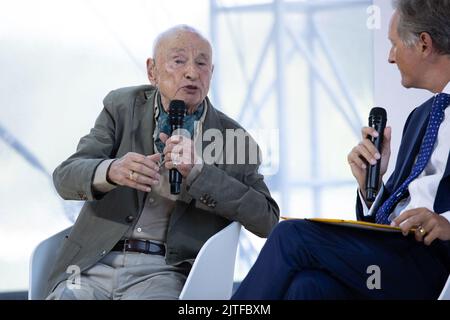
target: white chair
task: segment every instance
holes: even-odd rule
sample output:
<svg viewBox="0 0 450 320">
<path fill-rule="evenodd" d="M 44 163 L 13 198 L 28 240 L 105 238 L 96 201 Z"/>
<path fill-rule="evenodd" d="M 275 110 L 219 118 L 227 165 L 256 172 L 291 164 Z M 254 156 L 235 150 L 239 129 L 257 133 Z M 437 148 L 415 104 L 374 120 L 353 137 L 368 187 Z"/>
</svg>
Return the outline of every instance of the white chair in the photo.
<svg viewBox="0 0 450 320">
<path fill-rule="evenodd" d="M 180 295 L 180 299 L 188 300 L 229 299 L 232 293 L 233 279 L 237 247 L 238 243 L 241 226 L 239 222 L 234 222 L 207 240 L 199 252 Z M 46 298 L 44 290 L 45 290 L 47 277 L 56 259 L 56 255 L 60 244 L 63 240 L 65 236 L 69 234 L 71 227 L 60 232 L 41 242 L 33 251 L 30 262 L 29 287 L 29 291 L 28 296 L 30 300 L 41 300 Z"/>
<path fill-rule="evenodd" d="M 51 271 L 51 269 L 55 262 L 59 247 L 66 235 L 70 234 L 71 227 L 67 228 L 41 242 L 34 250 L 31 256 L 29 268 L 29 287 L 28 296 L 29 300 L 42 300 L 46 298 L 45 290 L 47 277 Z"/>
<path fill-rule="evenodd" d="M 444 288 L 439 297 L 438 300 L 450 300 L 450 275 L 444 287 Z"/>
<path fill-rule="evenodd" d="M 233 279 L 238 242 L 241 228 L 241 223 L 234 222 L 210 238 L 203 246 L 199 252 L 187 279 L 179 298 L 181 300 L 226 300 L 230 298 L 232 294 Z"/>
</svg>

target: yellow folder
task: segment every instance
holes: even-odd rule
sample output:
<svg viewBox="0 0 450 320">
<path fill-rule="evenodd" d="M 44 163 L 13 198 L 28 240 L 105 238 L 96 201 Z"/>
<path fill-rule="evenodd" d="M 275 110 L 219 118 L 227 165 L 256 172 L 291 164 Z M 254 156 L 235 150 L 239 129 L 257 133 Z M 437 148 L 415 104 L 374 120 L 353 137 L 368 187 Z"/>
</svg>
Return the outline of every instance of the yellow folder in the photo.
<svg viewBox="0 0 450 320">
<path fill-rule="evenodd" d="M 315 218 L 307 218 L 303 219 L 286 217 L 281 217 L 281 219 L 286 220 L 303 220 L 321 223 L 336 225 L 356 228 L 363 229 L 378 231 L 389 232 L 401 232 L 401 229 L 398 227 L 394 227 L 387 225 L 372 223 L 360 221 L 350 220 L 337 219 Z M 415 229 L 411 229 L 410 232 L 415 232 Z"/>
</svg>

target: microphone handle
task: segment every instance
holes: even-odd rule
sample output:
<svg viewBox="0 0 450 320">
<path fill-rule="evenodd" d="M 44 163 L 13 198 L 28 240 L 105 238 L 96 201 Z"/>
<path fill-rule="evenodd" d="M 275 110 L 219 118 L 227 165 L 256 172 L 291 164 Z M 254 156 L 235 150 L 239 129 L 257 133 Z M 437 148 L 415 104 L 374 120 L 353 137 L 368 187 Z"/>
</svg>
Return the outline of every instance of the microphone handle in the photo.
<svg viewBox="0 0 450 320">
<path fill-rule="evenodd" d="M 176 195 L 180 193 L 181 192 L 182 176 L 180 172 L 176 169 L 171 169 L 170 168 L 169 173 L 170 193 Z M 176 130 L 181 128 L 183 126 L 179 125 L 172 125 L 171 127 L 171 131 L 172 133 Z"/>
<path fill-rule="evenodd" d="M 374 202 L 377 196 L 379 189 L 380 176 L 381 158 L 380 158 L 375 165 L 368 165 L 366 177 L 366 200 L 369 202 Z M 377 138 L 371 137 L 370 135 L 370 139 L 380 154 L 381 154 L 384 134 L 385 125 L 383 125 L 381 121 L 372 126 L 379 134 Z"/>
</svg>

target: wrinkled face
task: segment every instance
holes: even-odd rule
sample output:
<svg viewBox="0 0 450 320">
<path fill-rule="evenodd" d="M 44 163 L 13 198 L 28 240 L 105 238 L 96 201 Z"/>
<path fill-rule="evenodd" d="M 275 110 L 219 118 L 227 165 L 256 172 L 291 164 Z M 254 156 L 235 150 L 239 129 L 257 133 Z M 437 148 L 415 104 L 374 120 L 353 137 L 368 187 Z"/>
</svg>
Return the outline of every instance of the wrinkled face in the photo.
<svg viewBox="0 0 450 320">
<path fill-rule="evenodd" d="M 187 104 L 188 112 L 192 113 L 205 98 L 208 93 L 213 70 L 212 59 L 212 50 L 210 44 L 200 36 L 190 31 L 181 30 L 163 39 L 156 50 L 154 59 L 148 59 L 147 64 L 148 74 L 150 82 L 160 90 L 163 106 L 167 112 L 171 100 L 182 100 Z"/>
<path fill-rule="evenodd" d="M 421 79 L 423 75 L 423 65 L 421 57 L 421 51 L 419 42 L 413 46 L 407 46 L 398 35 L 399 14 L 395 12 L 392 18 L 389 29 L 389 40 L 391 41 L 392 45 L 389 56 L 389 63 L 396 64 L 401 74 L 402 80 L 402 85 L 407 88 L 419 88 Z"/>
</svg>

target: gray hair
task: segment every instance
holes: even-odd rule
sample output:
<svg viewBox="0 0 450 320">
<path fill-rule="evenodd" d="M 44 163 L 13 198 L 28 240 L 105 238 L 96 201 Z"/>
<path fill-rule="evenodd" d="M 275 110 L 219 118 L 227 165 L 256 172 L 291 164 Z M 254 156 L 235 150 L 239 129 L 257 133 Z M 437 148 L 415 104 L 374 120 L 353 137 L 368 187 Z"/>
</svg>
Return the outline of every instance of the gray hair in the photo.
<svg viewBox="0 0 450 320">
<path fill-rule="evenodd" d="M 177 25 L 173 27 L 172 27 L 158 35 L 154 42 L 153 47 L 153 58 L 156 59 L 156 56 L 160 46 L 163 41 L 168 38 L 180 32 L 190 32 L 195 34 L 207 42 L 210 43 L 208 39 L 201 34 L 198 30 L 188 25 L 182 24 L 181 25 Z"/>
<path fill-rule="evenodd" d="M 405 44 L 411 46 L 417 43 L 419 36 L 422 32 L 428 33 L 433 40 L 433 44 L 439 54 L 450 55 L 450 0 L 393 0 L 393 6 L 399 15 L 398 34 Z"/>
</svg>

